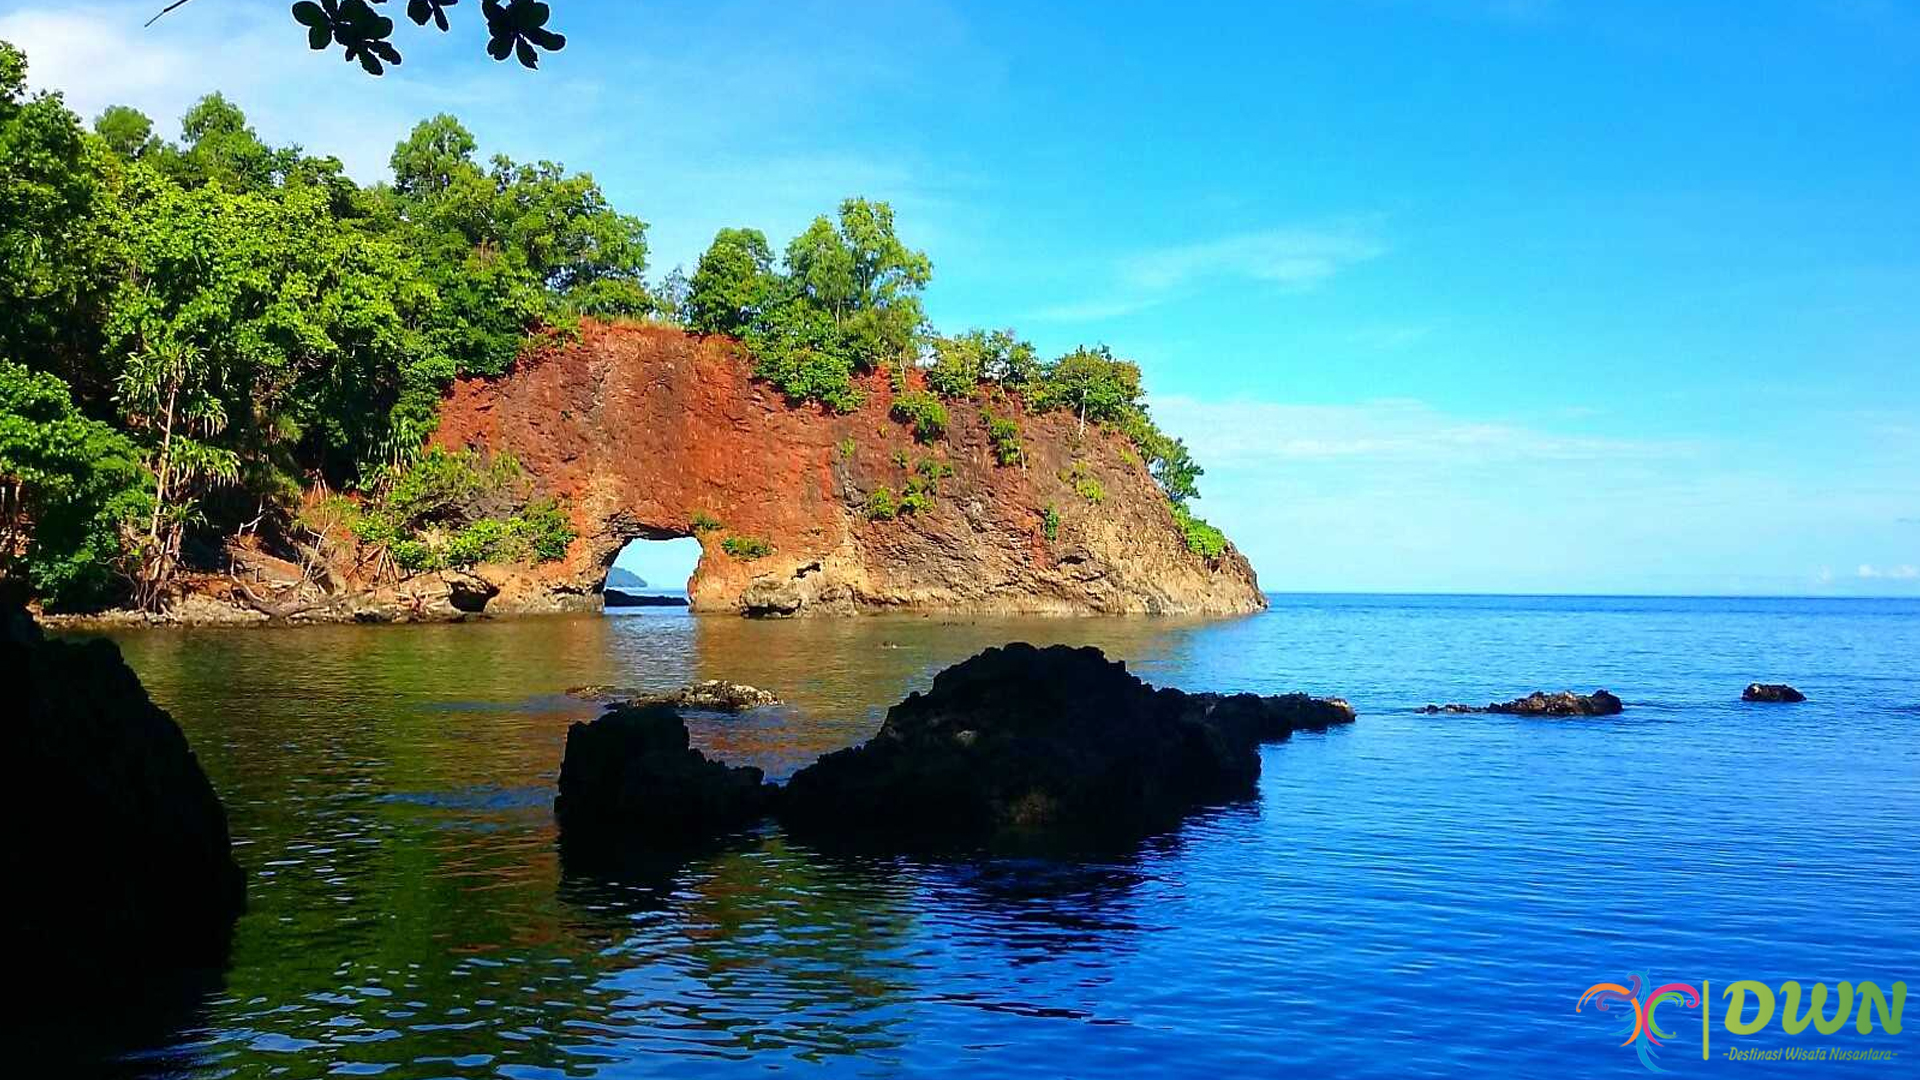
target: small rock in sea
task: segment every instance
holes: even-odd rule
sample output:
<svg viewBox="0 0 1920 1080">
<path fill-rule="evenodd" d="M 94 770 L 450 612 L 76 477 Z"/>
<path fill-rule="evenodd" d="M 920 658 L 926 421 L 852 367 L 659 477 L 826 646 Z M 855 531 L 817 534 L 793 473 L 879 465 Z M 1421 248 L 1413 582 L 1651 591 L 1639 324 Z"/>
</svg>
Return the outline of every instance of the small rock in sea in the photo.
<svg viewBox="0 0 1920 1080">
<path fill-rule="evenodd" d="M 591 723 L 575 723 L 570 727 L 554 807 L 562 833 L 568 840 L 628 840 L 657 847 L 701 840 L 750 825 L 766 813 L 773 791 L 758 768 L 727 766 L 692 749 L 685 722 L 673 709 L 658 705 L 642 707 L 616 706 Z"/>
<path fill-rule="evenodd" d="M 772 693 L 749 685 L 716 680 L 706 680 L 663 693 L 651 693 L 636 689 L 594 684 L 573 687 L 566 690 L 569 695 L 586 699 L 614 702 L 633 707 L 661 706 L 704 711 L 733 712 L 780 704 L 782 700 Z"/>
<path fill-rule="evenodd" d="M 989 650 L 939 673 L 927 694 L 915 693 L 889 711 L 880 731 L 865 744 L 825 756 L 793 777 L 776 805 L 783 823 L 800 834 L 889 839 L 918 845 L 986 839 L 1002 833 L 1058 832 L 1139 835 L 1170 823 L 1195 806 L 1251 796 L 1260 771 L 1257 743 L 1287 738 L 1295 728 L 1318 730 L 1354 719 L 1350 706 L 1294 695 L 1278 698 L 1198 694 L 1151 687 L 1093 648 L 1015 644 Z"/>
<path fill-rule="evenodd" d="M 0 735 L 6 740 L 8 771 L 0 812 L 18 826 L 9 839 L 9 897 L 15 915 L 10 930 L 18 970 L 38 978 L 80 976 L 110 964 L 115 973 L 146 967 L 216 965 L 226 950 L 233 923 L 245 907 L 245 880 L 233 858 L 225 810 L 176 722 L 155 704 L 111 642 L 46 640 L 22 607 L 0 602 L 0 678 L 7 704 Z"/>
<path fill-rule="evenodd" d="M 1790 685 L 1751 683 L 1744 689 L 1742 696 L 1742 701 L 1760 703 L 1800 703 L 1806 700 L 1805 695 Z"/>
<path fill-rule="evenodd" d="M 1457 704 L 1440 705 L 1428 704 L 1422 711 L 1429 714 L 1448 713 L 1452 714 L 1485 713 L 1559 717 L 1574 716 L 1606 716 L 1619 714 L 1623 707 L 1621 699 L 1604 689 L 1599 689 L 1587 696 L 1566 691 L 1550 694 L 1538 691 L 1511 701 L 1479 707 Z"/>
<path fill-rule="evenodd" d="M 1316 698 L 1300 693 L 1263 697 L 1249 693 L 1226 695 L 1203 693 L 1185 695 L 1190 708 L 1197 707 L 1203 720 L 1230 730 L 1240 728 L 1242 736 L 1260 742 L 1285 741 L 1296 730 L 1322 732 L 1335 725 L 1352 723 L 1357 715 L 1352 706 L 1342 698 Z"/>
</svg>

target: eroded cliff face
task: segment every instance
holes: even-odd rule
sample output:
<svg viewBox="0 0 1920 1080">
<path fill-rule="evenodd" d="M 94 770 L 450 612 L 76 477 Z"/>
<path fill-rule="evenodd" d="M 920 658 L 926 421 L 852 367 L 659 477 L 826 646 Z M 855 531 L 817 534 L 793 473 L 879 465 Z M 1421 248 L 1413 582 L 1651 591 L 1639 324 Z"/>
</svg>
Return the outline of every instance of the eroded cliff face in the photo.
<svg viewBox="0 0 1920 1080">
<path fill-rule="evenodd" d="M 513 454 L 539 489 L 567 500 L 578 535 L 564 560 L 535 567 L 482 567 L 478 572 L 500 588 L 489 613 L 593 609 L 615 556 L 629 540 L 696 536 L 704 552 L 688 590 L 696 611 L 783 615 L 909 609 L 975 612 L 1234 614 L 1264 608 L 1252 568 L 1235 549 L 1212 561 L 1191 553 L 1141 460 L 1123 437 L 1062 414 L 1029 415 L 1015 402 L 948 402 L 951 419 L 945 436 L 923 444 L 889 414 L 892 390 L 882 376 L 867 381 L 868 404 L 850 415 L 790 404 L 774 389 L 753 379 L 736 345 L 669 329 L 586 326 L 578 343 L 528 358 L 503 378 L 460 381 L 444 405 L 435 445 Z M 870 520 L 868 497 L 883 486 L 899 494 L 919 460 L 941 460 L 951 467 L 929 509 L 888 520 Z M 997 465 L 987 434 L 985 410 L 1018 420 L 1027 458 L 1023 466 Z M 771 553 L 747 559 L 724 550 L 727 539 L 765 541 Z M 1097 503 L 1077 492 L 1066 474 L 1076 466 L 1105 492 Z M 1049 539 L 1047 507 L 1059 518 Z"/>
</svg>

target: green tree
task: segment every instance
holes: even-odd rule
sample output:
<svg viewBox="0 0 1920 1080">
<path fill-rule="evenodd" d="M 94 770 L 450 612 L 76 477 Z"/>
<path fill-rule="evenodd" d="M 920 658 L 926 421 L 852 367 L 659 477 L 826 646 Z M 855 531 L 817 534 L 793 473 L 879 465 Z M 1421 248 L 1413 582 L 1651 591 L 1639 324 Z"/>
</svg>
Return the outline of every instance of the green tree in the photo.
<svg viewBox="0 0 1920 1080">
<path fill-rule="evenodd" d="M 108 149 L 122 158 L 131 160 L 153 152 L 160 147 L 161 141 L 155 133 L 152 120 L 137 109 L 122 105 L 113 105 L 108 107 L 94 120 L 93 127 Z"/>
<path fill-rule="evenodd" d="M 102 390 L 85 382 L 91 359 L 100 351 L 100 312 L 117 273 L 111 240 L 105 227 L 113 193 L 104 169 L 104 153 L 57 94 L 25 95 L 26 58 L 17 48 L 0 41 L 0 355 L 38 370 L 50 371 L 85 390 Z"/>
<path fill-rule="evenodd" d="M 456 120 L 443 114 L 420 124 L 394 151 L 393 215 L 415 248 L 422 252 L 445 308 L 437 330 L 442 351 L 455 358 L 461 371 L 489 375 L 504 371 L 517 357 L 529 331 L 581 314 L 608 317 L 649 313 L 655 307 L 643 281 L 646 265 L 645 222 L 614 210 L 590 174 L 570 174 L 552 161 L 523 165 L 497 155 L 485 170 L 474 160 L 475 140 Z"/>
<path fill-rule="evenodd" d="M 394 190 L 404 198 L 412 200 L 435 200 L 445 197 L 457 181 L 478 172 L 473 160 L 478 147 L 475 138 L 454 116 L 443 113 L 417 124 L 403 141 L 396 145 L 389 162 L 394 176 Z"/>
<path fill-rule="evenodd" d="M 300 155 L 296 149 L 268 147 L 248 123 L 242 110 L 217 91 L 200 99 L 188 110 L 181 122 L 183 142 L 177 151 L 162 154 L 163 167 L 175 181 L 190 186 L 217 184 L 228 190 L 258 192 L 272 187 L 293 169 Z"/>
<path fill-rule="evenodd" d="M 163 337 L 147 342 L 131 358 L 121 376 L 121 400 L 129 423 L 155 441 L 147 461 L 151 482 L 148 519 L 144 531 L 135 537 L 133 587 L 135 601 L 145 610 L 157 610 L 179 565 L 185 528 L 197 520 L 197 497 L 208 486 L 239 481 L 240 456 L 210 441 L 227 429 L 224 404 L 212 388 L 218 374 L 202 350 L 174 339 Z"/>
<path fill-rule="evenodd" d="M 722 228 L 701 258 L 689 283 L 687 318 L 689 328 L 702 333 L 720 333 L 741 337 L 765 314 L 780 285 L 772 268 L 772 252 L 762 231 L 748 228 Z"/>
<path fill-rule="evenodd" d="M 946 397 L 971 396 L 982 381 L 1010 388 L 1022 387 L 1040 377 L 1041 367 L 1032 344 L 1019 339 L 1011 330 L 986 331 L 975 329 L 953 337 L 936 337 L 933 342 L 933 360 L 926 370 L 929 385 Z"/>
<path fill-rule="evenodd" d="M 55 608 L 98 604 L 110 594 L 124 526 L 141 518 L 145 500 L 137 449 L 129 439 L 106 424 L 78 414 L 66 386 L 56 377 L 0 360 L 0 578 L 24 579 Z"/>
<path fill-rule="evenodd" d="M 1039 384 L 1029 392 L 1029 402 L 1039 409 L 1068 408 L 1077 414 L 1082 433 L 1089 421 L 1100 423 L 1121 423 L 1142 414 L 1144 393 L 1139 368 L 1131 362 L 1116 359 L 1106 345 L 1090 349 L 1081 347 L 1048 365 Z"/>
</svg>

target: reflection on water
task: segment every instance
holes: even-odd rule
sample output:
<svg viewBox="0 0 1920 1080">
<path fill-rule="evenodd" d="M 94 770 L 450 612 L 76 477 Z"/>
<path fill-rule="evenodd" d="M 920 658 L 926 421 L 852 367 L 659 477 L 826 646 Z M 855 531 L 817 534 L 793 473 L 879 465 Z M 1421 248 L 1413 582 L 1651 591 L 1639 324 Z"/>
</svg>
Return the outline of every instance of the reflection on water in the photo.
<svg viewBox="0 0 1920 1080">
<path fill-rule="evenodd" d="M 434 1077 L 707 1074 L 744 1062 L 858 1074 L 1128 1075 L 1172 1066 L 1231 1075 L 1299 1069 L 1355 1075 L 1631 1075 L 1639 1064 L 1569 1010 L 1580 988 L 1631 970 L 1721 978 L 1898 978 L 1920 949 L 1920 889 L 1906 839 L 1920 804 L 1920 723 L 1887 703 L 1919 702 L 1920 606 L 1284 597 L 1271 614 L 1224 622 L 880 618 L 764 623 L 663 612 L 450 626 L 126 633 L 120 643 L 157 698 L 179 718 L 228 806 L 251 892 L 228 972 L 213 986 L 131 1002 L 122 986 L 56 1010 L 69 1024 L 42 1026 L 43 1053 L 95 1055 L 98 1072 L 130 1076 Z M 886 705 L 979 648 L 1013 639 L 1099 645 L 1151 680 L 1197 689 L 1340 691 L 1363 711 L 1357 726 L 1267 749 L 1260 802 L 1213 810 L 1132 850 L 1071 858 L 900 858 L 813 852 L 771 828 L 701 852 L 592 865 L 558 851 L 549 806 L 567 725 L 597 710 L 563 691 L 588 682 L 663 688 L 720 677 L 774 689 L 789 705 L 743 717 L 694 716 L 697 744 L 778 775 L 871 733 Z M 1412 715 L 1415 704 L 1603 682 L 1631 705 L 1620 720 L 1577 723 Z M 1756 713 L 1731 700 L 1750 677 L 1792 675 L 1816 700 L 1792 713 Z"/>
</svg>

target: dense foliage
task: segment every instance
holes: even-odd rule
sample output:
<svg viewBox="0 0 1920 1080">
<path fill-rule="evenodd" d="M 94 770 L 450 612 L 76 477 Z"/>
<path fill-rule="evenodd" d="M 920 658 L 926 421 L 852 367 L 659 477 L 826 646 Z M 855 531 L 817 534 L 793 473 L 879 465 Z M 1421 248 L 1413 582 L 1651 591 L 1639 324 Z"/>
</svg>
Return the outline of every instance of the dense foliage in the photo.
<svg viewBox="0 0 1920 1080">
<path fill-rule="evenodd" d="M 378 495 L 363 504 L 348 503 L 340 508 L 341 522 L 363 542 L 383 548 L 401 568 L 418 571 L 466 567 L 484 562 L 540 561 L 562 558 L 574 534 L 563 510 L 554 500 L 532 498 L 517 462 L 506 455 L 487 460 L 474 451 L 451 453 L 435 448 L 404 467 L 394 467 Z"/>
<path fill-rule="evenodd" d="M 333 159 L 263 142 L 234 103 L 215 93 L 192 105 L 172 140 L 134 108 L 108 107 L 88 129 L 57 94 L 27 92 L 25 56 L 0 42 L 0 575 L 25 580 L 50 607 L 126 601 L 157 608 L 183 566 L 217 566 L 223 541 L 239 531 L 291 535 L 305 490 L 350 492 L 357 536 L 383 549 L 401 571 L 558 556 L 566 543 L 564 507 L 469 489 L 458 519 L 416 505 L 412 487 L 446 482 L 479 466 L 420 455 L 452 378 L 503 374 L 533 343 L 569 333 L 579 318 L 661 317 L 742 341 L 757 373 L 794 401 L 846 412 L 862 405 L 861 376 L 884 372 L 894 379 L 892 412 L 924 444 L 942 440 L 953 420 L 947 401 L 984 394 L 1000 412 L 1062 410 L 1127 434 L 1170 501 L 1195 550 L 1207 554 L 1217 534 L 1184 514 L 1200 473 L 1183 443 L 1160 432 L 1148 416 L 1138 368 L 1100 346 L 1045 362 L 1010 330 L 934 335 L 921 304 L 932 263 L 897 237 L 889 204 L 849 198 L 778 251 L 755 229 L 722 229 L 692 272 L 648 285 L 646 223 L 614 209 L 593 177 L 551 163 L 480 157 L 475 137 L 450 115 L 424 120 L 392 152 L 392 183 L 361 186 Z M 915 472 L 871 508 L 883 517 L 930 506 L 938 479 Z M 1017 420 L 988 413 L 988 440 L 1001 466 L 1026 463 Z M 339 30 L 359 17 L 347 1 L 320 5 L 328 43 L 356 48 Z"/>
<path fill-rule="evenodd" d="M 613 210 L 591 176 L 497 156 L 482 165 L 473 136 L 447 115 L 425 121 L 393 152 L 394 183 L 364 188 L 345 176 L 338 161 L 263 143 L 234 104 L 215 93 L 182 117 L 179 142 L 164 140 L 136 109 L 109 107 L 89 132 L 56 94 L 27 94 L 25 56 L 0 42 L 0 344 L 10 445 L 0 469 L 9 520 L 0 565 L 52 603 L 97 603 L 116 591 L 152 607 L 179 566 L 240 524 L 287 516 L 299 491 L 319 481 L 377 499 L 407 469 L 433 426 L 442 392 L 457 373 L 502 373 L 538 335 L 565 331 L 575 317 L 650 315 L 644 222 Z M 552 549 L 547 523 L 533 522 L 494 537 L 492 525 L 441 555 L 400 560 L 403 565 L 459 564 L 469 549 L 541 557 Z"/>
<path fill-rule="evenodd" d="M 858 373 L 891 367 L 898 371 L 917 359 L 925 318 L 920 296 L 932 274 L 926 254 L 910 250 L 896 237 L 891 206 L 856 198 L 841 204 L 837 221 L 822 215 L 788 245 L 778 268 L 765 235 L 754 229 L 722 229 L 700 259 L 689 284 L 683 315 L 689 327 L 699 332 L 730 334 L 746 342 L 758 373 L 796 402 L 816 402 L 843 413 L 858 408 L 865 398 L 853 381 Z"/>
</svg>

